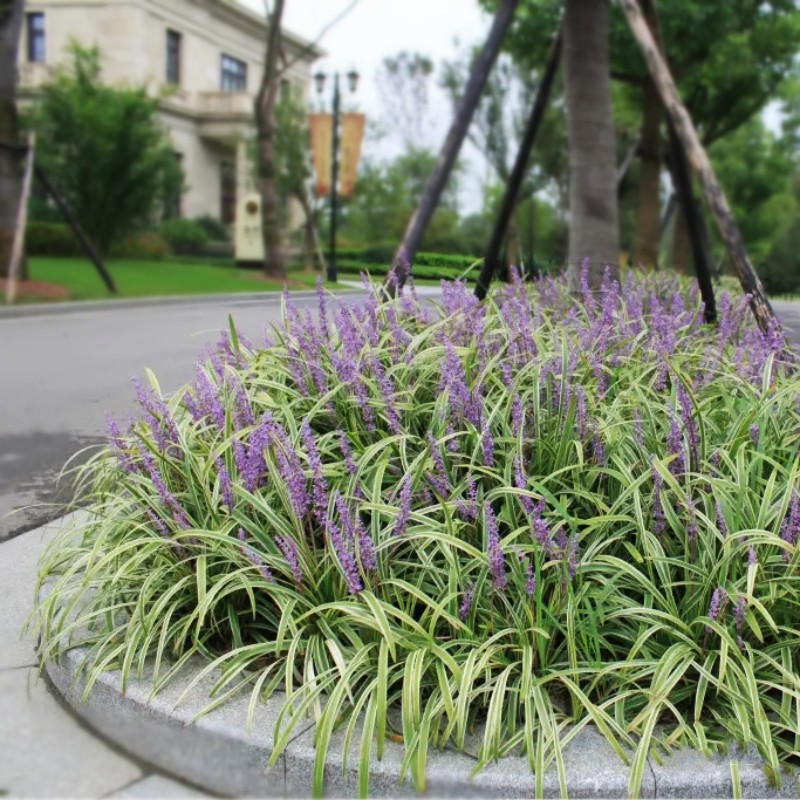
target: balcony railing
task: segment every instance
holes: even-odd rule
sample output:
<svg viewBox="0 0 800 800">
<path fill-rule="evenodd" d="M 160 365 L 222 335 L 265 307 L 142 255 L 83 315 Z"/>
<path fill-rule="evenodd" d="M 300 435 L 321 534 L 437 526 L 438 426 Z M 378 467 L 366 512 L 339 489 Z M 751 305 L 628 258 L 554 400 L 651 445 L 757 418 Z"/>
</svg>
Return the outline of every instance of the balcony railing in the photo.
<svg viewBox="0 0 800 800">
<path fill-rule="evenodd" d="M 197 97 L 198 101 L 197 109 L 201 116 L 215 118 L 252 116 L 254 99 L 251 95 L 245 92 L 230 92 L 217 91 L 213 92 L 200 92 Z"/>
<path fill-rule="evenodd" d="M 26 62 L 18 65 L 17 72 L 17 82 L 21 89 L 36 89 L 51 81 L 55 73 L 53 66 L 45 63 L 37 62 Z"/>
</svg>

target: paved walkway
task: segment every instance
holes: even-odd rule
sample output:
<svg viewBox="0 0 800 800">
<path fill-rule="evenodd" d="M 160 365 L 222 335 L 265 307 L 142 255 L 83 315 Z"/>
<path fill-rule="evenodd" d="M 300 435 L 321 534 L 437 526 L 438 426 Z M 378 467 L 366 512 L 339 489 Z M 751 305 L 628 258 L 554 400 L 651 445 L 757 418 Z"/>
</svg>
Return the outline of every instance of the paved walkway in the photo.
<svg viewBox="0 0 800 800">
<path fill-rule="evenodd" d="M 0 782 L 0 794 L 13 797 L 92 798 L 187 798 L 209 796 L 196 789 L 178 782 L 127 756 L 95 734 L 62 704 L 44 676 L 38 677 L 33 639 L 19 635 L 33 607 L 33 591 L 39 557 L 55 532 L 55 524 L 45 529 L 38 529 L 0 544 L 0 584 L 3 594 L 3 611 L 0 615 Z"/>
</svg>

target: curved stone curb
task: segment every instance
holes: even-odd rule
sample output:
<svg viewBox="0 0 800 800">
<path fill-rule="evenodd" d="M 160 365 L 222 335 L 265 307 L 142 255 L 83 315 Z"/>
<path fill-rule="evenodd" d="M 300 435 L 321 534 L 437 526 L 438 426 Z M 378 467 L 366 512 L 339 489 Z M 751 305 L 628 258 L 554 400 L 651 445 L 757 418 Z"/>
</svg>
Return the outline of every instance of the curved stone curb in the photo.
<svg viewBox="0 0 800 800">
<path fill-rule="evenodd" d="M 293 739 L 274 768 L 265 769 L 272 750 L 272 731 L 282 703 L 279 694 L 257 707 L 251 733 L 245 730 L 249 693 L 228 699 L 224 705 L 193 721 L 196 714 L 209 704 L 209 692 L 219 676 L 207 675 L 177 707 L 175 703 L 204 665 L 199 659 L 189 662 L 177 677 L 153 699 L 150 672 L 140 681 L 130 681 L 123 693 L 119 672 L 104 673 L 93 686 L 87 701 L 82 701 L 85 684 L 78 668 L 87 651 L 76 649 L 45 666 L 48 674 L 69 705 L 93 727 L 125 750 L 171 774 L 225 796 L 309 796 L 315 755 L 311 725 Z M 428 760 L 426 795 L 437 797 L 496 797 L 519 798 L 535 796 L 535 785 L 526 758 L 509 756 L 469 780 L 475 761 L 461 752 L 430 750 Z M 733 797 L 729 757 L 705 758 L 697 752 L 685 749 L 664 760 L 663 766 L 651 762 L 642 786 L 642 797 L 695 798 Z M 595 730 L 586 729 L 563 750 L 570 797 L 625 798 L 629 771 L 606 742 Z M 388 741 L 382 762 L 374 757 L 369 789 L 372 797 L 408 797 L 416 794 L 411 782 L 398 783 L 403 746 Z M 357 751 L 361 732 L 357 733 L 346 770 L 342 771 L 343 734 L 333 735 L 325 775 L 327 797 L 357 796 Z M 797 778 L 786 774 L 782 790 L 770 788 L 756 753 L 732 753 L 739 761 L 744 798 L 798 797 Z M 560 797 L 557 776 L 552 768 L 545 777 L 545 790 L 548 797 Z"/>
</svg>

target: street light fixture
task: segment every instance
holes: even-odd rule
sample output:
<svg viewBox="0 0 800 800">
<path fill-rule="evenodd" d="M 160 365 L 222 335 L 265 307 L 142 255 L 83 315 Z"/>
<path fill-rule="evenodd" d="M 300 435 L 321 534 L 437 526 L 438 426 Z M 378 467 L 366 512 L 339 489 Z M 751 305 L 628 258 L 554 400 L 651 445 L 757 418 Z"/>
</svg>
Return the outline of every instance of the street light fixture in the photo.
<svg viewBox="0 0 800 800">
<path fill-rule="evenodd" d="M 327 278 L 329 282 L 336 282 L 337 278 L 336 249 L 336 239 L 338 216 L 338 177 L 339 167 L 338 154 L 339 148 L 340 98 L 340 73 L 334 72 L 334 79 L 332 136 L 332 161 L 330 219 L 330 253 L 327 271 Z M 346 75 L 351 93 L 356 93 L 360 76 L 356 69 L 351 69 Z M 324 72 L 319 71 L 314 76 L 317 93 L 321 96 L 325 87 L 327 76 Z"/>
</svg>

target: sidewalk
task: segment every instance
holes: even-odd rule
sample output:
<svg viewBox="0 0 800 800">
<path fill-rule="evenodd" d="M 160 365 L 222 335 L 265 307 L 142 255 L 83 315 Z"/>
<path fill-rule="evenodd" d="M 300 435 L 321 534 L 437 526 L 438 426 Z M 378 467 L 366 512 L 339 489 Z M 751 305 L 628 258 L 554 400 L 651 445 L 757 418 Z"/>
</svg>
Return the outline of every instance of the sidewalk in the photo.
<svg viewBox="0 0 800 800">
<path fill-rule="evenodd" d="M 57 522 L 0 544 L 0 582 L 4 595 L 3 612 L 0 616 L 0 777 L 0 794 L 10 797 L 97 798 L 194 798 L 208 795 L 172 779 L 129 757 L 97 736 L 56 698 L 45 677 L 38 677 L 33 640 L 21 638 L 21 630 L 32 608 L 33 594 L 39 557 L 57 529 Z"/>
</svg>

